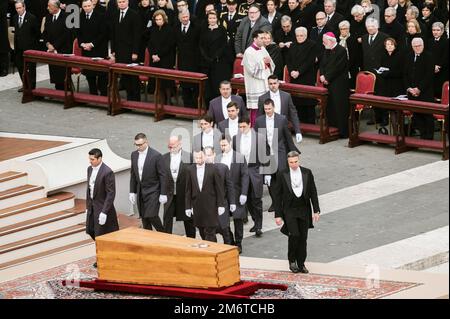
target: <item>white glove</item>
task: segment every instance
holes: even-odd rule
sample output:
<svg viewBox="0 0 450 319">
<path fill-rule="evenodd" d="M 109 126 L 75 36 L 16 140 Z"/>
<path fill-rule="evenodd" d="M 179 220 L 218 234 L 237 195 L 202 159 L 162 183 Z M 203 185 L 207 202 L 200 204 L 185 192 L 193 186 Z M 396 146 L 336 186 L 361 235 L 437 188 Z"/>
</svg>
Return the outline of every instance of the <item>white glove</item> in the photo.
<svg viewBox="0 0 450 319">
<path fill-rule="evenodd" d="M 159 199 L 160 204 L 164 204 L 167 203 L 168 200 L 166 195 L 161 195 L 160 194 Z"/>
<path fill-rule="evenodd" d="M 185 212 L 186 216 L 190 218 L 191 216 L 192 218 L 193 213 L 193 209 L 189 209 L 185 210 Z"/>
<path fill-rule="evenodd" d="M 104 225 L 105 224 L 107 219 L 107 215 L 102 212 L 101 212 L 99 216 L 99 220 L 98 220 L 100 225 Z"/>
<path fill-rule="evenodd" d="M 135 193 L 130 193 L 129 196 L 129 201 L 132 202 L 130 203 L 134 205 L 136 204 L 136 200 L 137 196 Z"/>
<path fill-rule="evenodd" d="M 271 175 L 265 175 L 264 178 L 264 184 L 265 184 L 270 187 L 271 179 Z"/>
<path fill-rule="evenodd" d="M 236 209 L 236 205 L 235 204 L 231 204 L 230 206 L 230 210 L 232 214 Z"/>
<path fill-rule="evenodd" d="M 223 207 L 218 207 L 218 214 L 221 215 L 225 213 L 225 208 Z"/>
<path fill-rule="evenodd" d="M 245 205 L 247 200 L 247 196 L 242 194 L 239 199 L 240 205 Z"/>
<path fill-rule="evenodd" d="M 297 143 L 301 143 L 302 139 L 302 134 L 301 133 L 297 133 L 296 136 L 296 141 Z"/>
</svg>

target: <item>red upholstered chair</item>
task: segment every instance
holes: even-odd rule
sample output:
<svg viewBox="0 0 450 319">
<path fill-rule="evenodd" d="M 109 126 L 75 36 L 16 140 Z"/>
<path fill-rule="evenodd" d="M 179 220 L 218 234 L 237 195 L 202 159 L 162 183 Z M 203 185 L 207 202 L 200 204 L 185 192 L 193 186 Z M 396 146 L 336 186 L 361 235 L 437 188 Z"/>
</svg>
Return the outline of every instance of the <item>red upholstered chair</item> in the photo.
<svg viewBox="0 0 450 319">
<path fill-rule="evenodd" d="M 239 74 L 242 76 L 243 79 L 244 73 L 244 68 L 242 64 L 242 58 L 240 58 L 236 57 L 234 62 L 233 65 L 233 78 L 237 77 L 235 76 Z M 237 89 L 236 92 L 237 95 L 241 94 L 240 93 L 239 89 Z"/>
<path fill-rule="evenodd" d="M 375 85 L 376 81 L 376 75 L 373 73 L 366 71 L 359 71 L 356 77 L 356 84 L 355 88 L 354 93 L 365 94 L 374 94 Z M 361 114 L 364 109 L 369 109 L 372 107 L 370 106 L 359 104 L 355 105 L 355 110 L 359 112 L 359 120 Z M 374 123 L 375 121 L 375 115 L 374 117 Z"/>
<path fill-rule="evenodd" d="M 283 73 L 283 81 L 287 83 L 290 83 L 291 81 L 291 79 L 289 71 L 287 67 L 288 66 L 284 66 Z"/>
<path fill-rule="evenodd" d="M 71 74 L 72 74 L 76 75 L 77 79 L 77 87 L 76 89 L 78 93 L 79 91 L 79 86 L 80 82 L 81 70 L 82 69 L 74 67 L 72 68 L 71 69 Z M 75 39 L 73 42 L 73 51 L 72 53 L 76 56 L 82 56 L 82 50 L 79 46 L 78 43 L 78 39 Z"/>
<path fill-rule="evenodd" d="M 148 101 L 148 95 L 147 86 L 149 79 L 149 77 L 147 76 L 141 76 L 143 75 L 139 76 L 139 80 L 144 87 L 144 91 L 145 101 Z M 144 66 L 150 66 L 150 53 L 147 47 L 145 51 L 144 62 Z"/>
<path fill-rule="evenodd" d="M 442 90 L 442 96 L 440 102 L 443 105 L 449 105 L 449 81 L 447 81 L 443 83 Z M 441 139 L 443 138 L 445 121 L 445 116 L 443 115 L 434 115 L 434 117 L 437 121 L 441 123 Z"/>
</svg>

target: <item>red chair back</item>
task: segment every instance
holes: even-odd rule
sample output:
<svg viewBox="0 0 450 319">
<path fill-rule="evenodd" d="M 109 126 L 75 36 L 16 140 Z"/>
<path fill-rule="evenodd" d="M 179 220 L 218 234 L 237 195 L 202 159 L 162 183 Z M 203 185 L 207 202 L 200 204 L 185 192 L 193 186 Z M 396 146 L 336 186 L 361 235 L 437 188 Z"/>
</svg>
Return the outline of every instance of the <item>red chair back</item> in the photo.
<svg viewBox="0 0 450 319">
<path fill-rule="evenodd" d="M 76 56 L 82 56 L 82 50 L 79 46 L 78 43 L 78 39 L 75 39 L 73 42 L 73 51 L 72 53 Z"/>
<path fill-rule="evenodd" d="M 443 85 L 442 90 L 441 104 L 445 105 L 449 105 L 449 81 L 445 81 Z"/>
<path fill-rule="evenodd" d="M 372 73 L 367 71 L 361 71 L 357 74 L 356 81 L 355 93 L 366 94 L 374 94 L 376 78 L 375 74 Z"/>
<path fill-rule="evenodd" d="M 240 74 L 244 75 L 244 69 L 242 65 L 242 58 L 236 58 L 233 65 L 233 75 L 236 74 Z"/>
<path fill-rule="evenodd" d="M 291 78 L 287 66 L 284 66 L 283 73 L 283 81 L 287 83 L 290 83 L 291 82 Z"/>
<path fill-rule="evenodd" d="M 145 49 L 144 62 L 144 66 L 150 66 L 150 53 L 148 49 L 148 48 Z M 141 75 L 140 77 L 139 75 L 139 80 L 142 82 L 147 82 L 149 79 L 149 77 Z"/>
</svg>

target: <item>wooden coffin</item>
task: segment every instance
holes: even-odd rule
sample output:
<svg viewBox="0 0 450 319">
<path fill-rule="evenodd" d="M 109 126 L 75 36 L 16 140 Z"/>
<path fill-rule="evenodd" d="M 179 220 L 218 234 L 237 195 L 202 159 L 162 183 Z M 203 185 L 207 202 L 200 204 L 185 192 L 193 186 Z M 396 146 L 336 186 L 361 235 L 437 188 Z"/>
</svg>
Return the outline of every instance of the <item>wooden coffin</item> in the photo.
<svg viewBox="0 0 450 319">
<path fill-rule="evenodd" d="M 114 282 L 168 286 L 200 288 L 217 288 L 230 286 L 240 281 L 239 253 L 237 247 L 153 231 L 131 227 L 119 231 L 96 237 L 97 262 L 98 270 L 98 279 Z"/>
</svg>

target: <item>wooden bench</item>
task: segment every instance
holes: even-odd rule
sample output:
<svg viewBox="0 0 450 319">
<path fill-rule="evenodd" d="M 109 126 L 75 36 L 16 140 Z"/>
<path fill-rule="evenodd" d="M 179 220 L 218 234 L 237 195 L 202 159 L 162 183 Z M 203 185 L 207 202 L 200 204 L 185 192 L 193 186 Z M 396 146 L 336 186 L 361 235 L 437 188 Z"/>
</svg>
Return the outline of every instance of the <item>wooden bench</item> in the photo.
<svg viewBox="0 0 450 319">
<path fill-rule="evenodd" d="M 201 73 L 190 72 L 144 66 L 129 66 L 125 64 L 112 64 L 111 69 L 112 82 L 111 91 L 112 101 L 110 114 L 113 115 L 119 114 L 124 109 L 134 109 L 147 111 L 155 114 L 155 121 L 161 120 L 166 114 L 178 116 L 186 118 L 198 118 L 206 112 L 203 99 L 207 77 L 205 74 Z M 199 88 L 199 93 L 196 108 L 192 108 L 173 105 L 162 104 L 161 95 L 162 93 L 160 85 L 162 80 L 168 80 L 193 83 L 198 84 Z M 154 103 L 146 102 L 126 101 L 121 98 L 119 93 L 118 78 L 122 75 L 129 75 L 148 78 L 155 80 Z"/>
<path fill-rule="evenodd" d="M 109 112 L 111 103 L 110 96 L 108 89 L 108 96 L 102 96 L 85 93 L 75 93 L 74 86 L 71 75 L 72 68 L 77 68 L 81 70 L 85 69 L 91 71 L 104 72 L 108 74 L 108 88 L 110 85 L 110 66 L 113 64 L 108 60 L 94 60 L 90 57 L 86 57 L 63 54 L 57 54 L 33 50 L 29 50 L 24 52 L 24 89 L 22 103 L 33 101 L 35 97 L 46 97 L 63 101 L 64 103 L 64 108 L 72 107 L 80 103 L 92 104 L 106 107 Z M 26 67 L 28 63 L 42 63 L 51 65 L 64 67 L 66 69 L 65 86 L 65 91 L 48 88 L 41 88 L 31 89 L 29 75 Z"/>
<path fill-rule="evenodd" d="M 417 148 L 421 148 L 442 151 L 442 160 L 448 160 L 449 156 L 449 146 L 447 140 L 447 134 L 445 126 L 441 141 L 433 140 L 428 140 L 405 136 L 404 123 L 404 115 L 405 111 L 417 113 L 441 115 L 448 121 L 449 106 L 442 104 L 409 100 L 397 100 L 389 97 L 385 97 L 366 94 L 352 94 L 350 98 L 349 135 L 349 147 L 354 147 L 360 145 L 366 141 L 394 145 L 395 147 L 395 154 L 399 154 Z M 358 117 L 358 113 L 355 109 L 355 104 L 362 104 L 397 112 L 395 127 L 396 126 L 397 135 L 386 135 L 368 132 L 360 132 Z"/>
<path fill-rule="evenodd" d="M 313 124 L 301 123 L 300 126 L 302 133 L 306 133 L 319 134 L 319 143 L 324 144 L 328 142 L 333 141 L 339 138 L 339 133 L 337 128 L 328 126 L 326 110 L 328 95 L 328 89 L 321 87 L 311 86 L 289 83 L 280 83 L 280 89 L 289 93 L 293 96 L 317 99 L 320 111 L 319 124 Z M 243 78 L 233 78 L 231 81 L 233 89 L 237 94 L 245 94 L 245 84 Z"/>
</svg>

